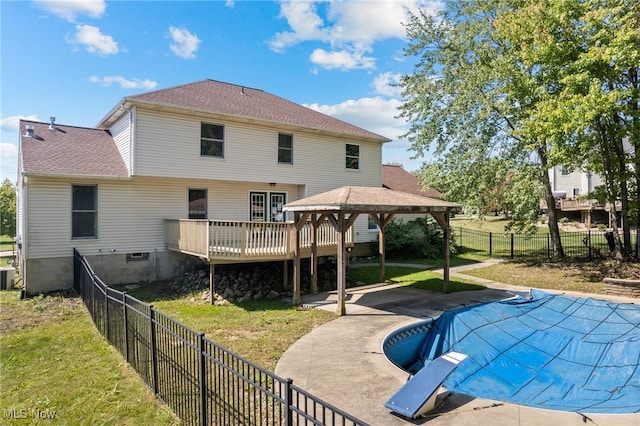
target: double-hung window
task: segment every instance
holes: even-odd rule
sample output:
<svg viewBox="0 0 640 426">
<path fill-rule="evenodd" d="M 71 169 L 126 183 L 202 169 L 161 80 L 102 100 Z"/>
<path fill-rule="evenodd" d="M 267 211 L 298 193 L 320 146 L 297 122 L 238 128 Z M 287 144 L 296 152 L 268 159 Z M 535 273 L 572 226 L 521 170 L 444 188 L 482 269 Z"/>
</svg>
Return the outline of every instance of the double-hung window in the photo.
<svg viewBox="0 0 640 426">
<path fill-rule="evenodd" d="M 289 134 L 285 134 L 279 133 L 278 138 L 278 163 L 283 164 L 292 164 L 293 156 L 293 136 Z"/>
<path fill-rule="evenodd" d="M 93 239 L 97 238 L 97 186 L 93 185 L 72 185 L 72 239 Z"/>
<path fill-rule="evenodd" d="M 201 123 L 201 155 L 213 157 L 224 158 L 224 126 L 210 123 Z"/>
<path fill-rule="evenodd" d="M 360 145 L 350 144 L 346 143 L 346 169 L 359 170 L 360 168 L 360 162 L 359 164 L 360 156 Z"/>
</svg>

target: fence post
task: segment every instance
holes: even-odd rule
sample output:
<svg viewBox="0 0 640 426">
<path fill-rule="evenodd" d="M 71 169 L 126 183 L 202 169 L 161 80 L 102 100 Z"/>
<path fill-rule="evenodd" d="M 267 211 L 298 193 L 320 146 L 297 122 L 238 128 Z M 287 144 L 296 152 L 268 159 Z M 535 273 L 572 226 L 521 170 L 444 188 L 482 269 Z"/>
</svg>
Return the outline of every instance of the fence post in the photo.
<svg viewBox="0 0 640 426">
<path fill-rule="evenodd" d="M 549 260 L 551 258 L 550 243 L 550 234 L 547 234 L 547 256 Z"/>
<path fill-rule="evenodd" d="M 105 336 L 110 343 L 109 331 L 109 310 L 108 305 L 109 307 L 108 298 L 108 287 L 106 284 L 104 290 L 105 291 L 104 298 L 105 307 L 104 308 L 104 313 L 105 319 L 104 330 Z"/>
<path fill-rule="evenodd" d="M 510 236 L 510 256 L 512 260 L 514 257 L 514 233 L 511 233 Z"/>
<path fill-rule="evenodd" d="M 199 333 L 199 360 L 200 400 L 200 424 L 204 426 L 208 424 L 207 419 L 207 405 L 206 407 L 207 400 L 206 396 L 207 392 L 206 368 L 205 359 L 204 352 L 205 354 L 205 346 L 204 333 Z"/>
<path fill-rule="evenodd" d="M 489 232 L 489 256 L 492 257 L 492 232 Z"/>
<path fill-rule="evenodd" d="M 126 291 L 122 293 L 123 312 L 124 328 L 124 346 L 125 358 L 128 364 L 129 362 L 129 346 L 128 325 L 128 314 L 127 305 L 126 301 L 127 295 Z"/>
<path fill-rule="evenodd" d="M 589 228 L 588 230 L 588 241 L 587 239 L 588 252 L 589 260 L 592 260 L 592 252 L 591 237 L 591 233 Z"/>
<path fill-rule="evenodd" d="M 293 397 L 293 393 L 292 389 L 293 379 L 287 377 L 284 382 L 285 384 L 285 396 L 284 400 L 286 412 L 285 426 L 293 426 L 293 410 L 291 409 Z"/>
<path fill-rule="evenodd" d="M 154 394 L 157 395 L 158 393 L 157 366 L 156 342 L 155 321 L 155 310 L 153 306 L 154 305 L 150 305 L 149 315 L 150 323 L 151 356 L 152 368 L 152 377 Z"/>
<path fill-rule="evenodd" d="M 463 236 L 462 232 L 463 228 L 461 227 L 460 226 L 459 239 L 459 245 L 462 249 L 464 247 L 463 244 Z"/>
</svg>

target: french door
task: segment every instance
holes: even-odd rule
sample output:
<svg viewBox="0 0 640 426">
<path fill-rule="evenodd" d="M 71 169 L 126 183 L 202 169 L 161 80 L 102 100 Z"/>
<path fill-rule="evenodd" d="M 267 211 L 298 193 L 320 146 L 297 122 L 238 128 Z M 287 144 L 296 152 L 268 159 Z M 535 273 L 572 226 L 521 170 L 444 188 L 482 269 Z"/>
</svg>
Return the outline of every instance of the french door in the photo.
<svg viewBox="0 0 640 426">
<path fill-rule="evenodd" d="M 286 193 L 272 192 L 250 192 L 249 199 L 249 219 L 252 221 L 263 222 L 267 221 L 276 222 L 285 222 L 286 216 L 282 209 L 286 202 Z"/>
</svg>

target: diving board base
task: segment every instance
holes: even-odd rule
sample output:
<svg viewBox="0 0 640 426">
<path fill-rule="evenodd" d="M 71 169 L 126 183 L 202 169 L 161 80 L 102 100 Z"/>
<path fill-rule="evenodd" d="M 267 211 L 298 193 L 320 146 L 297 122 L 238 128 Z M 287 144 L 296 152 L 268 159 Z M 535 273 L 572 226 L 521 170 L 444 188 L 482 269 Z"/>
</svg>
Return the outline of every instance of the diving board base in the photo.
<svg viewBox="0 0 640 426">
<path fill-rule="evenodd" d="M 408 418 L 417 418 L 432 410 L 435 406 L 438 391 L 444 381 L 460 362 L 467 358 L 467 355 L 456 352 L 450 352 L 437 358 L 421 369 L 406 383 L 385 403 L 385 407 L 395 413 Z"/>
</svg>

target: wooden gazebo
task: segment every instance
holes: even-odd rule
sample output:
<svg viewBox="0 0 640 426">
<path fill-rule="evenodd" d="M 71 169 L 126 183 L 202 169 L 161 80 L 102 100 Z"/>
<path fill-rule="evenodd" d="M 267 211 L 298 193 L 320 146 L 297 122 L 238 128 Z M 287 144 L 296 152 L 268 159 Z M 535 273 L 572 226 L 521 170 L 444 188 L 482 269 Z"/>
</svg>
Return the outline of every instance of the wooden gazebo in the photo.
<svg viewBox="0 0 640 426">
<path fill-rule="evenodd" d="M 384 188 L 346 186 L 337 189 L 295 201 L 285 205 L 283 210 L 293 212 L 296 231 L 296 241 L 293 284 L 294 288 L 293 304 L 300 304 L 300 229 L 309 221 L 313 224 L 312 231 L 311 278 L 313 291 L 317 290 L 317 257 L 315 253 L 316 227 L 326 219 L 330 220 L 338 236 L 337 259 L 337 272 L 338 314 L 346 315 L 346 256 L 345 233 L 360 214 L 369 214 L 379 227 L 380 281 L 384 281 L 385 264 L 384 241 L 384 229 L 396 214 L 413 214 L 420 213 L 432 215 L 442 228 L 444 239 L 444 289 L 447 290 L 449 279 L 449 217 L 451 210 L 460 206 L 454 203 Z"/>
</svg>

